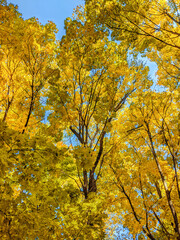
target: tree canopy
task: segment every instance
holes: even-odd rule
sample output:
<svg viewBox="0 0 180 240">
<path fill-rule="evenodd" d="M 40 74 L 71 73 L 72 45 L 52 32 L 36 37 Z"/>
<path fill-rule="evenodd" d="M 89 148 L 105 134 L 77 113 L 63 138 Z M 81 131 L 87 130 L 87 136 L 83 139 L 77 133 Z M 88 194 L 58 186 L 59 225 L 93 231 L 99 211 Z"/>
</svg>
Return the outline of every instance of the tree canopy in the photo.
<svg viewBox="0 0 180 240">
<path fill-rule="evenodd" d="M 179 112 L 180 44 L 180 5 L 178 1 L 104 0 L 86 0 L 84 6 L 78 6 L 71 17 L 65 20 L 65 34 L 60 40 L 56 39 L 57 27 L 51 20 L 43 26 L 36 17 L 24 20 L 17 7 L 2 0 L 0 4 L 0 168 L 0 238 L 4 240 L 67 239 L 145 239 L 180 240 L 180 116 Z M 150 75 L 149 60 L 157 65 L 156 79 Z M 125 235 L 117 236 L 121 228 L 125 228 Z"/>
</svg>

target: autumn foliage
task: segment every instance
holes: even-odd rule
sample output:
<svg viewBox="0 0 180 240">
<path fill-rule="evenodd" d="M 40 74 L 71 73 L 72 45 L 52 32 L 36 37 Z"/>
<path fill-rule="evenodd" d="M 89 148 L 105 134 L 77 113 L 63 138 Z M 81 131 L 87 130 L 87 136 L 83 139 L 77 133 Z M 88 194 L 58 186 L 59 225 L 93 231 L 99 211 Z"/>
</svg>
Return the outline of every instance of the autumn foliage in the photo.
<svg viewBox="0 0 180 240">
<path fill-rule="evenodd" d="M 65 20 L 65 34 L 60 41 L 56 40 L 57 27 L 50 21 L 44 26 L 35 18 L 24 20 L 17 7 L 2 0 L 0 4 L 0 240 L 37 239 L 125 239 L 180 240 L 180 116 L 179 112 L 180 44 L 180 4 L 178 0 L 158 1 L 85 0 L 85 7 L 78 6 L 71 17 Z M 157 66 L 156 77 L 152 75 L 151 61 Z M 125 232 L 118 231 L 124 228 Z"/>
</svg>

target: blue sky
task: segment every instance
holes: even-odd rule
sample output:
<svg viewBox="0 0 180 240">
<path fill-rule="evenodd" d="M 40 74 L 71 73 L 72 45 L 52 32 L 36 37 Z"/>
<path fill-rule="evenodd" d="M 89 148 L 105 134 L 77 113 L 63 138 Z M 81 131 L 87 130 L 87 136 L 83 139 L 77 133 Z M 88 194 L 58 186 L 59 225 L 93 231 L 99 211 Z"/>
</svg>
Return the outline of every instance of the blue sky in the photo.
<svg viewBox="0 0 180 240">
<path fill-rule="evenodd" d="M 35 17 L 39 19 L 39 21 L 43 24 L 47 23 L 47 20 L 52 21 L 56 24 L 59 31 L 57 35 L 57 37 L 59 40 L 64 33 L 64 21 L 66 18 L 71 16 L 73 12 L 73 9 L 78 5 L 83 5 L 84 1 L 85 0 L 7 0 L 8 3 L 12 3 L 19 6 L 19 12 L 23 14 L 22 15 L 24 19 L 27 19 L 31 17 Z"/>
</svg>

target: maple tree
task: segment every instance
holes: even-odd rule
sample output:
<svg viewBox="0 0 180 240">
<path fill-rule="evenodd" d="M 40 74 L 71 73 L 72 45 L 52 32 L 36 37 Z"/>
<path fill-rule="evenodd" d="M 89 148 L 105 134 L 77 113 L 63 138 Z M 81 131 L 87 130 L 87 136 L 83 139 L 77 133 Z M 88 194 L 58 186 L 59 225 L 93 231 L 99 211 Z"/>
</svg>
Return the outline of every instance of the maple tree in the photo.
<svg viewBox="0 0 180 240">
<path fill-rule="evenodd" d="M 115 239 L 114 228 L 119 224 L 126 228 L 133 238 L 144 239 L 180 239 L 180 189 L 179 148 L 180 144 L 179 115 L 179 8 L 178 1 L 149 1 L 87 0 L 85 7 L 77 7 L 72 17 L 65 20 L 65 34 L 60 41 L 56 41 L 56 25 L 50 21 L 44 26 L 35 18 L 24 20 L 15 5 L 0 0 L 0 173 L 0 239 Z M 157 82 L 148 75 L 149 68 L 138 59 L 144 56 L 157 63 Z M 132 238 L 126 233 L 124 239 Z"/>
<path fill-rule="evenodd" d="M 79 176 L 79 180 L 82 187 L 85 198 L 88 198 L 88 194 L 97 191 L 97 180 L 100 174 L 104 158 L 106 154 L 105 144 L 108 140 L 112 122 L 115 120 L 119 110 L 122 109 L 128 97 L 139 88 L 142 88 L 143 81 L 147 80 L 145 84 L 148 85 L 147 75 L 148 69 L 144 67 L 128 60 L 128 53 L 123 49 L 118 47 L 118 45 L 108 40 L 106 32 L 94 28 L 94 25 L 86 21 L 86 17 L 82 10 L 77 9 L 77 16 L 74 16 L 74 19 L 67 19 L 65 24 L 66 34 L 61 40 L 57 58 L 59 69 L 59 76 L 50 81 L 50 87 L 48 103 L 52 106 L 51 110 L 54 112 L 48 118 L 57 129 L 68 126 L 71 133 L 75 135 L 78 140 L 77 146 L 74 147 L 73 152 L 75 158 L 77 162 L 77 168 Z"/>
</svg>

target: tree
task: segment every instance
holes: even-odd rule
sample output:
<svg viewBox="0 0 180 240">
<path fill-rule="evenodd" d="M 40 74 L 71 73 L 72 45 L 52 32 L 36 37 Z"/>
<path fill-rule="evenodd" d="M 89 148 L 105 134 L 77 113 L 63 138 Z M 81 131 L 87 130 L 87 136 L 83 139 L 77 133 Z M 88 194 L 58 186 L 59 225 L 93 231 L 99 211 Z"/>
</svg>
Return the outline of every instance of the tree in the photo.
<svg viewBox="0 0 180 240">
<path fill-rule="evenodd" d="M 96 28 L 90 22 L 86 21 L 86 16 L 82 10 L 77 9 L 77 15 L 72 19 L 67 19 L 65 24 L 66 34 L 62 39 L 59 46 L 57 60 L 60 74 L 50 81 L 50 91 L 48 97 L 48 102 L 51 106 L 52 113 L 49 118 L 51 123 L 57 130 L 64 127 L 68 130 L 77 138 L 78 142 L 74 148 L 73 153 L 77 163 L 77 168 L 80 184 L 86 200 L 90 192 L 97 192 L 97 181 L 100 175 L 105 155 L 108 150 L 105 146 L 111 135 L 111 123 L 116 120 L 116 116 L 123 107 L 128 97 L 137 89 L 147 76 L 147 69 L 140 65 L 139 66 L 132 62 L 128 61 L 128 53 L 123 48 L 119 48 L 117 44 L 108 40 L 106 31 Z M 142 73 L 142 75 L 138 74 L 138 71 Z"/>
<path fill-rule="evenodd" d="M 1 43 L 1 63 L 0 67 L 1 71 L 1 83 L 0 87 L 1 93 L 1 115 L 4 121 L 11 121 L 10 126 L 16 129 L 20 130 L 24 133 L 29 124 L 31 127 L 43 119 L 44 115 L 43 105 L 41 104 L 42 98 L 42 89 L 44 88 L 48 78 L 53 72 L 52 68 L 53 62 L 52 63 L 55 45 L 55 35 L 56 29 L 54 24 L 50 22 L 44 26 L 39 23 L 37 19 L 33 18 L 24 21 L 13 5 L 1 5 L 2 17 L 2 26 L 0 32 L 2 40 Z"/>
<path fill-rule="evenodd" d="M 132 51 L 136 51 L 138 53 L 143 53 L 143 55 L 148 57 L 151 61 L 155 61 L 158 67 L 159 85 L 166 85 L 172 90 L 179 87 L 179 53 L 180 49 L 179 34 L 180 17 L 179 12 L 179 2 L 175 0 L 163 1 L 134 1 L 104 0 L 99 1 L 93 0 L 86 0 L 86 9 L 89 21 L 94 22 L 95 25 L 104 26 L 110 30 L 112 39 L 120 41 L 120 44 L 129 46 Z"/>
<path fill-rule="evenodd" d="M 133 235 L 140 234 L 144 234 L 150 239 L 179 239 L 179 220 L 180 206 L 179 201 L 180 197 L 179 192 L 179 133 L 179 115 L 177 105 L 178 97 L 177 93 L 166 92 L 158 93 L 150 91 L 141 94 L 133 100 L 125 116 L 122 115 L 119 119 L 120 123 L 118 127 L 120 136 L 124 137 L 124 141 L 120 140 L 109 157 L 112 161 L 109 163 L 110 171 L 109 185 L 113 183 L 118 193 L 114 200 L 117 207 L 115 211 L 120 213 L 123 225 L 127 227 Z M 126 120 L 126 125 L 123 124 Z"/>
</svg>

